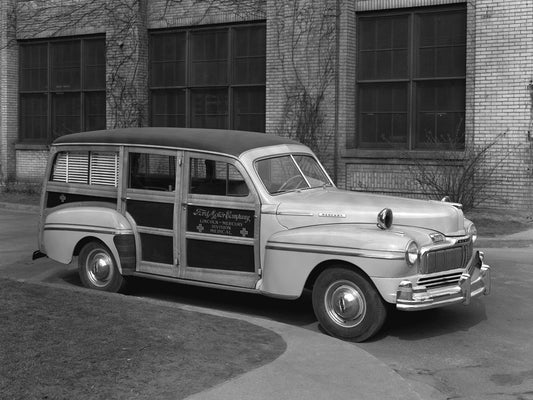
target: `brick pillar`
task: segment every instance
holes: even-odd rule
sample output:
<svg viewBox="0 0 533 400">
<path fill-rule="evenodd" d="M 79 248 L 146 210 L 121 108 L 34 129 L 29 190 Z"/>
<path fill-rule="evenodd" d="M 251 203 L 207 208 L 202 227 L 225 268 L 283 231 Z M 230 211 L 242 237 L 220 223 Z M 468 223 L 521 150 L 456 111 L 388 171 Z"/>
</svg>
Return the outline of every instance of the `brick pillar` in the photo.
<svg viewBox="0 0 533 400">
<path fill-rule="evenodd" d="M 488 200 L 485 206 L 532 210 L 531 188 L 533 180 L 532 145 L 528 135 L 531 125 L 532 116 L 530 112 L 532 100 L 528 88 L 529 83 L 533 78 L 533 30 L 531 24 L 533 17 L 533 9 L 531 1 L 514 0 L 477 0 L 475 10 L 475 32 L 476 36 L 475 55 L 475 93 L 474 97 L 475 129 L 475 145 L 482 148 L 501 136 L 496 145 L 491 148 L 483 168 L 494 171 L 491 176 L 490 183 L 483 194 Z"/>
<path fill-rule="evenodd" d="M 108 15 L 106 43 L 107 53 L 107 124 L 108 128 L 143 126 L 148 125 L 148 45 L 147 22 L 146 0 L 121 0 L 113 3 Z"/>
<path fill-rule="evenodd" d="M 0 184 L 15 178 L 16 165 L 15 160 L 15 144 L 17 139 L 18 127 L 18 103 L 17 99 L 18 81 L 18 51 L 15 39 L 15 32 L 14 25 L 10 20 L 14 15 L 15 0 L 3 0 L 0 4 Z"/>
</svg>

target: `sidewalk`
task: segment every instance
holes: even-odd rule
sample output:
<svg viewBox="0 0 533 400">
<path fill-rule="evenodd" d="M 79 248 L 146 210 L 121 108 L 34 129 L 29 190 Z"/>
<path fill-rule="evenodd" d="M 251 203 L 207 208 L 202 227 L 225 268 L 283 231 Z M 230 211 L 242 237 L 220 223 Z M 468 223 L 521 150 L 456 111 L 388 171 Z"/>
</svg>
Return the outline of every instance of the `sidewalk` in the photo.
<svg viewBox="0 0 533 400">
<path fill-rule="evenodd" d="M 476 245 L 479 248 L 508 248 L 512 247 L 514 248 L 533 247 L 533 229 L 530 229 L 511 234 L 498 235 L 493 237 L 480 237 Z"/>
<path fill-rule="evenodd" d="M 317 400 L 333 398 L 415 400 L 426 398 L 418 394 L 432 389 L 417 385 L 416 392 L 407 381 L 382 362 L 353 344 L 302 328 L 263 318 L 146 298 L 133 297 L 140 302 L 154 302 L 195 312 L 240 319 L 271 330 L 281 335 L 287 344 L 286 352 L 272 363 L 251 371 L 215 387 L 189 397 L 190 400 L 219 400 L 250 399 L 259 400 L 296 399 Z M 67 288 L 61 278 L 68 268 L 49 259 L 31 260 L 31 253 L 35 248 L 35 241 L 37 217 L 37 208 L 17 204 L 13 206 L 0 203 L 0 235 L 2 239 L 0 246 L 0 252 L 11 257 L 0 257 L 0 277 L 22 281 L 37 282 L 53 290 L 57 284 Z M 85 291 L 72 286 L 70 290 L 78 290 L 81 297 Z"/>
</svg>

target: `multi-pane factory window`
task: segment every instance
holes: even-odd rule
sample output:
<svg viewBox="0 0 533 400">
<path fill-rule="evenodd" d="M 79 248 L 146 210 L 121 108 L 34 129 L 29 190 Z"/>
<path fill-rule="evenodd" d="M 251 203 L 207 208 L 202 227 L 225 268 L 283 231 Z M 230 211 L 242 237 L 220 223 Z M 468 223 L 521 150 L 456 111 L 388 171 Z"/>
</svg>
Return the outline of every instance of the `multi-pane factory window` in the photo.
<svg viewBox="0 0 533 400">
<path fill-rule="evenodd" d="M 195 28 L 172 31 L 152 32 L 150 38 L 150 70 L 151 124 L 155 126 L 194 127 L 245 130 L 265 132 L 265 75 L 266 31 L 265 24 L 252 24 L 203 28 Z"/>
<path fill-rule="evenodd" d="M 19 86 L 20 116 L 20 140 L 24 142 L 47 143 L 64 134 L 88 130 L 105 129 L 106 123 L 105 77 L 105 39 L 101 37 L 91 37 L 91 38 L 77 39 L 20 42 L 20 81 Z"/>
<path fill-rule="evenodd" d="M 465 86 L 466 64 L 466 10 L 464 6 L 453 6 L 358 14 L 357 22 L 357 94 L 358 145 L 362 148 L 395 148 L 412 149 L 455 148 L 464 146 Z"/>
</svg>

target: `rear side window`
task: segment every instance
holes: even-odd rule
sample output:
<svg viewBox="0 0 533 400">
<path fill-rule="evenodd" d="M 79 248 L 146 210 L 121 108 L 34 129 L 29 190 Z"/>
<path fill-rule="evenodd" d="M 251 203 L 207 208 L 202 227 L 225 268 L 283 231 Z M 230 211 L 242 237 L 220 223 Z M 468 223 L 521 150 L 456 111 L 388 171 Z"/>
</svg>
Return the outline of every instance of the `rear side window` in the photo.
<svg viewBox="0 0 533 400">
<path fill-rule="evenodd" d="M 59 152 L 55 159 L 50 180 L 56 182 L 73 183 L 95 185 L 100 185 L 118 187 L 118 181 L 119 161 L 117 152 L 106 152 L 88 151 L 86 152 Z"/>
<path fill-rule="evenodd" d="M 196 194 L 239 197 L 245 197 L 249 194 L 249 190 L 241 174 L 234 165 L 225 162 L 199 158 L 191 158 L 190 163 L 190 184 L 189 193 Z"/>
<path fill-rule="evenodd" d="M 143 153 L 130 153 L 130 165 L 129 188 L 162 191 L 175 191 L 176 169 L 176 157 L 166 155 Z"/>
</svg>

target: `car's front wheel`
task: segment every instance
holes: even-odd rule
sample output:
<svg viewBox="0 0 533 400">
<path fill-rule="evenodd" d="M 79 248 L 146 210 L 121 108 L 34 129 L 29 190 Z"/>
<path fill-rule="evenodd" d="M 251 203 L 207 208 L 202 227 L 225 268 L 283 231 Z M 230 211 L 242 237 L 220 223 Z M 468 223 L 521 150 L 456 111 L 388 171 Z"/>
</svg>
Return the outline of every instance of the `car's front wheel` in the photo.
<svg viewBox="0 0 533 400">
<path fill-rule="evenodd" d="M 78 270 L 80 278 L 84 286 L 98 290 L 112 292 L 117 292 L 123 289 L 125 285 L 125 281 L 119 271 L 114 257 L 109 248 L 102 243 L 95 241 L 86 244 L 81 250 L 78 257 Z"/>
<path fill-rule="evenodd" d="M 331 335 L 340 338 L 353 340 L 359 342 L 366 340 L 378 332 L 381 328 L 386 318 L 386 308 L 383 300 L 373 285 L 356 271 L 343 267 L 335 267 L 324 270 L 318 277 L 314 285 L 312 296 L 312 301 L 315 314 L 323 329 Z"/>
</svg>

